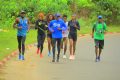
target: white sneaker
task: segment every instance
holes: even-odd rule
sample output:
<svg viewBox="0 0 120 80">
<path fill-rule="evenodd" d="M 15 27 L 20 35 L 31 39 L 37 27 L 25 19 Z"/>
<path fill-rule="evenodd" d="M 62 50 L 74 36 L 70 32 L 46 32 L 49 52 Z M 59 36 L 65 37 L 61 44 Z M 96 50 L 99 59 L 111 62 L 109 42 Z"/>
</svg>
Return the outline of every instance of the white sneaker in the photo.
<svg viewBox="0 0 120 80">
<path fill-rule="evenodd" d="M 76 59 L 75 58 L 75 55 L 72 55 L 72 60 Z"/>
<path fill-rule="evenodd" d="M 70 55 L 69 59 L 72 60 L 72 55 Z"/>
<path fill-rule="evenodd" d="M 66 59 L 67 58 L 66 55 L 63 55 L 63 58 Z"/>
</svg>

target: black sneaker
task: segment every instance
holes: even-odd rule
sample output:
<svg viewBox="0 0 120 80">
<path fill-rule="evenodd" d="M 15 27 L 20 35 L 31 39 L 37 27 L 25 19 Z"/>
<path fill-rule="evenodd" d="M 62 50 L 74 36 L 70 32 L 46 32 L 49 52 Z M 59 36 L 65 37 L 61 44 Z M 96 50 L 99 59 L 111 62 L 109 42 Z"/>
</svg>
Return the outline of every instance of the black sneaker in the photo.
<svg viewBox="0 0 120 80">
<path fill-rule="evenodd" d="M 100 60 L 100 55 L 98 58 L 99 62 Z"/>
<path fill-rule="evenodd" d="M 57 59 L 57 62 L 59 62 L 59 59 Z"/>
<path fill-rule="evenodd" d="M 95 62 L 99 62 L 98 58 L 96 58 Z"/>
<path fill-rule="evenodd" d="M 97 57 L 95 60 L 95 62 L 100 62 L 100 58 Z"/>
<path fill-rule="evenodd" d="M 52 60 L 52 62 L 55 62 L 55 60 Z"/>
</svg>

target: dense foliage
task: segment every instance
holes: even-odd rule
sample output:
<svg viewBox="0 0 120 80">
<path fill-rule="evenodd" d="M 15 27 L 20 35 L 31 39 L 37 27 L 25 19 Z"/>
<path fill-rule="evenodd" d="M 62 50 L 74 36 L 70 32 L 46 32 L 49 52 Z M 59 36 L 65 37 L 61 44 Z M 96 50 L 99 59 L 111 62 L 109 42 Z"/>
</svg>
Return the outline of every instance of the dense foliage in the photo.
<svg viewBox="0 0 120 80">
<path fill-rule="evenodd" d="M 103 15 L 105 19 L 108 23 L 115 24 L 119 24 L 120 22 L 120 0 L 0 0 L 0 28 L 7 28 L 12 26 L 14 20 L 18 15 L 20 11 L 21 10 L 25 10 L 27 13 L 27 15 L 30 19 L 33 24 L 36 18 L 38 13 L 40 12 L 44 12 L 45 14 L 50 13 L 56 13 L 58 12 L 64 14 L 71 15 L 72 13 L 76 13 L 79 19 L 80 18 L 88 19 L 88 21 L 93 21 L 95 20 L 97 15 Z"/>
</svg>

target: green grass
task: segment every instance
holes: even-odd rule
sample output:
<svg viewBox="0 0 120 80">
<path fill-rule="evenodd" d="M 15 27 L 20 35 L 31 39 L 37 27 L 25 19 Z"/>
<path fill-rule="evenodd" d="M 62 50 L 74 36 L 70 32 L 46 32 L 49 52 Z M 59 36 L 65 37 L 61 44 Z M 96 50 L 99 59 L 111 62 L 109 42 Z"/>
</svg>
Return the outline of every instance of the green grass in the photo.
<svg viewBox="0 0 120 80">
<path fill-rule="evenodd" d="M 83 34 L 87 34 L 91 33 L 92 27 L 93 26 L 86 26 L 82 27 L 81 25 L 81 30 L 77 33 Z M 120 26 L 107 26 L 107 32 L 120 32 Z"/>
<path fill-rule="evenodd" d="M 15 50 L 17 49 L 17 43 L 16 30 L 10 30 L 7 32 L 0 32 L 0 60 L 1 60 L 5 57 L 10 54 Z M 27 35 L 26 44 L 30 44 L 36 42 L 37 34 L 36 35 L 37 31 L 35 30 L 31 30 Z M 81 26 L 81 30 L 77 33 L 82 34 L 86 34 L 91 33 L 91 31 L 92 27 L 90 26 Z M 120 32 L 120 27 L 118 26 L 108 26 L 108 32 Z M 8 51 L 7 48 L 10 48 Z"/>
<path fill-rule="evenodd" d="M 5 57 L 10 54 L 15 50 L 17 49 L 17 43 L 16 30 L 10 30 L 7 32 L 0 32 L 0 60 L 1 60 Z M 32 30 L 27 34 L 26 43 L 26 44 L 30 44 L 36 42 L 36 33 L 38 33 L 34 30 Z M 9 48 L 8 50 L 6 49 Z"/>
<path fill-rule="evenodd" d="M 108 32 L 120 32 L 120 26 L 108 26 Z"/>
</svg>

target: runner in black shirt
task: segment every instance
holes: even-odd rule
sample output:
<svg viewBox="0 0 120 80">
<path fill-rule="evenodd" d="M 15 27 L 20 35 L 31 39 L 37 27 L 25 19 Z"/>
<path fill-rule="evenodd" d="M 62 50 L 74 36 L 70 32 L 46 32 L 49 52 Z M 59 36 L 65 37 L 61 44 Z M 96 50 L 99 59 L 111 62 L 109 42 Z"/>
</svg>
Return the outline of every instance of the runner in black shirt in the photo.
<svg viewBox="0 0 120 80">
<path fill-rule="evenodd" d="M 42 53 L 43 49 L 43 46 L 46 34 L 45 36 L 45 30 L 47 30 L 47 23 L 44 19 L 44 15 L 45 14 L 41 13 L 40 12 L 38 20 L 36 22 L 35 29 L 37 29 L 38 30 L 37 35 L 37 40 L 38 44 L 37 49 L 38 47 L 37 52 L 37 54 L 41 53 L 40 54 L 41 59 L 43 57 Z"/>
<path fill-rule="evenodd" d="M 78 21 L 76 19 L 76 15 L 72 15 L 72 21 L 71 19 L 68 23 L 69 31 L 69 35 L 70 49 L 70 55 L 69 59 L 75 59 L 75 55 L 74 57 L 75 54 L 75 51 L 77 38 L 77 30 L 80 30 L 80 26 Z"/>
</svg>

